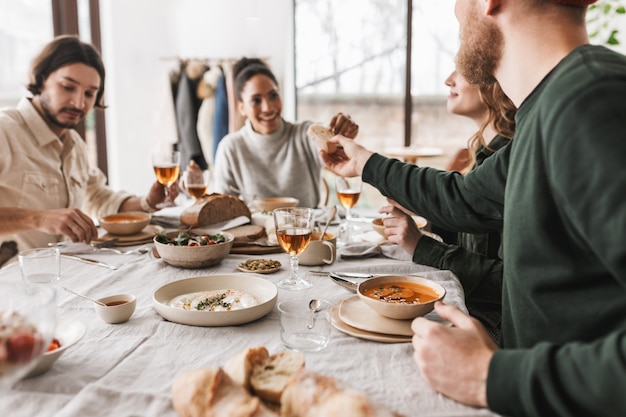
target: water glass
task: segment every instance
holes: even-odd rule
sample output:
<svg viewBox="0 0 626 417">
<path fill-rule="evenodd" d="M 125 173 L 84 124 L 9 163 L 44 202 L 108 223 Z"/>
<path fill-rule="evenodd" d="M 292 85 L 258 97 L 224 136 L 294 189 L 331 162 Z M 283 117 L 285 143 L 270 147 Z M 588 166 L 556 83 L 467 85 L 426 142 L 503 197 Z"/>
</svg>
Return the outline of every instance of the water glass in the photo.
<svg viewBox="0 0 626 417">
<path fill-rule="evenodd" d="M 24 281 L 30 283 L 52 283 L 60 280 L 60 249 L 56 247 L 40 248 L 30 249 L 22 251 L 18 254 L 18 258 L 21 274 Z"/>
<path fill-rule="evenodd" d="M 321 350 L 327 347 L 330 341 L 331 331 L 331 327 L 329 315 L 329 308 L 330 304 L 326 301 L 322 301 L 321 308 L 316 311 L 310 310 L 308 304 L 305 300 L 291 300 L 280 302 L 278 305 L 281 339 L 284 345 L 291 350 L 312 352 Z"/>
</svg>

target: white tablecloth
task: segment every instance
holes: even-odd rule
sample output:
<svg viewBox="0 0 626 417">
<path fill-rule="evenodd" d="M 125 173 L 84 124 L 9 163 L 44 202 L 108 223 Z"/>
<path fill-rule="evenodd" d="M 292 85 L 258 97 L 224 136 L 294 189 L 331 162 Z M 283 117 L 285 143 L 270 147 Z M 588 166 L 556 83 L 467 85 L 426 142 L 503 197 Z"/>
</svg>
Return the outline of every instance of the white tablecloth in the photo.
<svg viewBox="0 0 626 417">
<path fill-rule="evenodd" d="M 62 285 L 95 298 L 120 293 L 131 293 L 137 295 L 137 309 L 130 321 L 115 325 L 106 324 L 97 317 L 90 302 L 58 289 L 58 315 L 75 318 L 86 324 L 87 330 L 82 340 L 67 350 L 47 373 L 17 382 L 11 390 L 0 392 L 0 416 L 175 416 L 170 399 L 171 384 L 177 375 L 184 371 L 197 368 L 222 366 L 228 358 L 248 347 L 264 345 L 272 354 L 284 350 L 280 340 L 276 308 L 264 318 L 244 325 L 227 327 L 194 327 L 168 322 L 161 318 L 152 307 L 152 294 L 160 286 L 179 279 L 216 274 L 237 274 L 235 265 L 254 256 L 244 255 L 230 255 L 220 265 L 200 270 L 177 269 L 147 255 L 99 255 L 99 259 L 120 265 L 119 269 L 111 270 L 62 258 Z M 334 377 L 346 386 L 367 394 L 372 400 L 406 416 L 484 416 L 492 413 L 459 404 L 433 391 L 422 378 L 412 358 L 413 349 L 410 343 L 386 344 L 355 338 L 333 328 L 330 346 L 323 351 L 305 354 L 306 368 Z M 340 271 L 364 271 L 378 273 L 403 273 L 424 271 L 424 275 L 441 283 L 447 290 L 446 301 L 464 308 L 462 290 L 455 276 L 449 272 L 382 257 L 363 259 L 340 260 L 322 269 Z M 314 285 L 311 289 L 296 292 L 279 289 L 278 300 L 321 298 L 334 303 L 353 295 L 326 277 L 308 274 Z M 280 260 L 284 267 L 279 272 L 261 276 L 275 283 L 286 277 L 289 272 L 288 256 L 281 254 L 255 256 Z M 15 263 L 0 269 L 0 280 L 20 280 L 19 267 Z M 300 267 L 303 273 L 320 267 Z"/>
</svg>

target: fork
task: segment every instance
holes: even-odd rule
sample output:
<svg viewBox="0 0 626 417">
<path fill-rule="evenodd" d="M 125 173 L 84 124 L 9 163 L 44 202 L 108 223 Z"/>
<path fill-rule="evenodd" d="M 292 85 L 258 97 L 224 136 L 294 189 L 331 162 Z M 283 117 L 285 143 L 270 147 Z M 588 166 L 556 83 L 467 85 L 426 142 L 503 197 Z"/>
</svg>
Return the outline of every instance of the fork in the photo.
<svg viewBox="0 0 626 417">
<path fill-rule="evenodd" d="M 124 251 L 116 248 L 108 247 L 100 247 L 102 248 L 97 248 L 101 251 L 109 251 L 120 255 L 139 254 L 143 254 L 147 253 L 150 249 L 146 247 L 142 247 Z"/>
</svg>

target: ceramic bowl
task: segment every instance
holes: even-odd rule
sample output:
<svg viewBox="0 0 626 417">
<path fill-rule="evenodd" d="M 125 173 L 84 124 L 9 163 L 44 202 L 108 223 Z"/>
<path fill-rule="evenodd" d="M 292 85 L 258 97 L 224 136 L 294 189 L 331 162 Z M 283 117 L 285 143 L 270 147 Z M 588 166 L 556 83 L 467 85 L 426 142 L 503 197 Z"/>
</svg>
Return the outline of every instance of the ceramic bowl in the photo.
<svg viewBox="0 0 626 417">
<path fill-rule="evenodd" d="M 116 235 L 132 235 L 140 232 L 150 223 L 151 217 L 148 213 L 138 211 L 136 212 L 123 212 L 104 216 L 99 219 L 100 226 L 104 228 L 108 233 Z"/>
<path fill-rule="evenodd" d="M 265 212 L 270 212 L 277 208 L 291 207 L 295 207 L 299 204 L 299 200 L 295 198 L 289 197 L 272 197 L 270 198 L 256 199 L 253 201 L 258 210 Z"/>
<path fill-rule="evenodd" d="M 275 284 L 267 279 L 251 275 L 239 274 L 225 274 L 183 279 L 166 284 L 155 291 L 153 295 L 153 305 L 159 315 L 171 322 L 196 326 L 231 326 L 250 322 L 258 319 L 270 313 L 273 309 L 278 297 L 278 290 Z M 251 295 L 257 300 L 258 304 L 254 306 L 238 310 L 226 311 L 197 311 L 181 309 L 171 305 L 172 300 L 177 297 L 186 294 L 203 291 L 221 290 L 222 289 L 230 289 L 242 291 Z"/>
<path fill-rule="evenodd" d="M 98 316 L 107 323 L 113 324 L 122 323 L 128 321 L 135 311 L 136 305 L 136 296 L 129 294 L 120 294 L 101 298 L 97 300 L 107 305 L 103 306 L 94 302 L 94 307 Z"/>
<path fill-rule="evenodd" d="M 169 264 L 176 267 L 192 269 L 209 267 L 217 264 L 230 253 L 234 240 L 234 235 L 227 232 L 219 231 L 203 230 L 207 234 L 224 234 L 225 242 L 212 245 L 198 246 L 180 246 L 164 244 L 154 239 L 154 245 L 159 257 Z M 175 238 L 179 232 L 172 232 L 165 234 L 170 238 Z M 192 230 L 192 232 L 197 232 L 197 230 Z"/>
<path fill-rule="evenodd" d="M 383 218 L 377 218 L 372 221 L 372 228 L 384 238 L 388 238 L 387 237 L 384 231 Z M 427 220 L 423 217 L 414 215 L 412 217 L 416 224 L 419 229 L 424 228 L 427 224 Z"/>
<path fill-rule="evenodd" d="M 60 347 L 51 351 L 44 353 L 35 366 L 27 375 L 26 377 L 36 376 L 48 371 L 64 352 L 70 348 L 79 341 L 84 336 L 86 329 L 85 324 L 78 320 L 67 317 L 60 317 L 57 321 L 56 327 L 54 332 L 54 336 L 60 343 Z"/>
<path fill-rule="evenodd" d="M 444 298 L 446 292 L 444 288 L 435 282 L 422 277 L 399 275 L 387 275 L 368 279 L 358 284 L 357 293 L 360 299 L 368 306 L 379 314 L 386 317 L 394 319 L 412 319 L 427 314 L 433 310 L 435 302 Z M 387 287 L 392 283 L 398 283 L 399 286 L 405 286 L 409 288 L 409 292 L 417 292 L 424 301 L 412 303 L 408 303 L 402 300 L 386 300 L 372 298 L 364 294 L 370 289 Z"/>
</svg>

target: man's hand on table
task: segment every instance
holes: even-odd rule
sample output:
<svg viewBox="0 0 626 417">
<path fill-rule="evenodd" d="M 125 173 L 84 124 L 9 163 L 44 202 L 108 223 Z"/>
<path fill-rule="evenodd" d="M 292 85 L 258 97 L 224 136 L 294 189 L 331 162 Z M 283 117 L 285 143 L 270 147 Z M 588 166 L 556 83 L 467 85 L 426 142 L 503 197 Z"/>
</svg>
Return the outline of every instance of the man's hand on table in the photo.
<svg viewBox="0 0 626 417">
<path fill-rule="evenodd" d="M 412 343 L 415 350 L 414 357 L 423 377 L 433 389 L 455 400 L 472 406 L 487 407 L 486 394 L 486 384 L 489 365 L 491 359 L 498 346 L 493 342 L 480 323 L 455 307 L 437 301 L 434 309 L 442 318 L 451 322 L 455 327 L 450 327 L 429 320 L 422 317 L 415 319 L 412 324 L 413 336 Z"/>
</svg>

